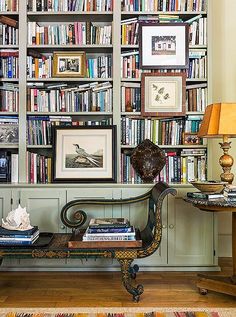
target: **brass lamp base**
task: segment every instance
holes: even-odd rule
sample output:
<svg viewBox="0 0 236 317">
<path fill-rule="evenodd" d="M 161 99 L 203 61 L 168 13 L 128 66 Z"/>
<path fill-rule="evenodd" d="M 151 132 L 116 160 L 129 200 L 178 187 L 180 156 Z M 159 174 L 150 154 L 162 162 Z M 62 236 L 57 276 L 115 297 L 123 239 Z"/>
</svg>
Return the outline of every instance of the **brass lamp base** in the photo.
<svg viewBox="0 0 236 317">
<path fill-rule="evenodd" d="M 220 144 L 222 149 L 223 149 L 224 154 L 220 157 L 219 162 L 223 170 L 223 172 L 220 176 L 222 181 L 227 182 L 231 185 L 234 179 L 234 174 L 230 172 L 231 170 L 231 168 L 234 162 L 234 160 L 232 156 L 228 154 L 229 149 L 231 148 L 230 144 L 232 143 L 230 141 L 229 143 L 225 137 L 223 143 L 218 143 Z"/>
</svg>

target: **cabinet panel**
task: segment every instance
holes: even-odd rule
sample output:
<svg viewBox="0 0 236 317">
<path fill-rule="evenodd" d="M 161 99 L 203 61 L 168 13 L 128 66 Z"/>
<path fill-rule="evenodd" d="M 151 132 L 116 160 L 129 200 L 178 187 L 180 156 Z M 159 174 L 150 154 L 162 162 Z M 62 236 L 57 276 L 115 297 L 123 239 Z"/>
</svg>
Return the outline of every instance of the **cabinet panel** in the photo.
<svg viewBox="0 0 236 317">
<path fill-rule="evenodd" d="M 4 219 L 12 208 L 11 202 L 12 196 L 12 191 L 9 189 L 1 189 L 0 196 L 0 215 L 1 219 L 4 217 Z"/>
<path fill-rule="evenodd" d="M 19 191 L 21 206 L 26 208 L 30 215 L 31 223 L 39 226 L 40 231 L 59 232 L 64 232 L 66 231 L 62 228 L 62 224 L 60 220 L 60 212 L 62 208 L 66 202 L 66 191 L 58 189 L 44 189 L 38 188 L 37 190 L 33 189 L 23 189 Z"/>
<path fill-rule="evenodd" d="M 195 266 L 200 265 L 213 265 L 214 261 L 214 214 L 203 211 L 201 211 L 190 204 L 185 202 L 182 198 L 190 189 L 178 189 L 177 196 L 168 198 L 169 203 L 168 220 L 168 265 L 191 265 Z"/>
</svg>

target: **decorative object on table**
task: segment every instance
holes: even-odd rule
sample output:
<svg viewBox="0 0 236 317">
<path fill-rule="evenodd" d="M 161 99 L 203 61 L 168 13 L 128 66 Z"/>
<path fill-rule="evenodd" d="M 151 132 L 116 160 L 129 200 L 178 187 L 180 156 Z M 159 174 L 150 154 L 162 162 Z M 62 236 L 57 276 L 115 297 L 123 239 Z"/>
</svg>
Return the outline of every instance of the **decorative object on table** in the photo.
<svg viewBox="0 0 236 317">
<path fill-rule="evenodd" d="M 80 51 L 76 52 L 71 51 L 69 52 L 54 52 L 53 57 L 53 76 L 56 77 L 86 77 L 86 55 L 84 51 Z"/>
<path fill-rule="evenodd" d="M 141 179 L 145 182 L 153 182 L 153 181 L 163 168 L 165 166 L 166 162 L 165 156 L 165 152 L 152 142 L 148 139 L 146 139 L 138 145 L 132 152 L 131 157 L 131 163 L 136 172 L 140 175 Z"/>
<path fill-rule="evenodd" d="M 217 193 L 223 193 L 221 192 L 225 189 L 223 188 L 229 183 L 225 182 L 207 181 L 200 182 L 202 181 L 192 181 L 191 184 L 201 192 L 204 193 L 212 193 L 210 194 Z"/>
<path fill-rule="evenodd" d="M 234 174 L 230 172 L 233 164 L 234 160 L 232 156 L 227 153 L 231 147 L 228 138 L 236 137 L 236 103 L 216 103 L 210 105 L 206 108 L 202 123 L 199 130 L 198 136 L 201 137 L 212 138 L 216 138 L 223 137 L 223 143 L 219 143 L 224 153 L 220 158 L 219 161 L 222 168 L 223 172 L 220 176 L 222 181 L 225 181 L 231 184 L 234 178 Z"/>
<path fill-rule="evenodd" d="M 142 73 L 141 78 L 141 111 L 143 116 L 166 116 L 180 116 L 185 115 L 186 109 L 186 73 L 163 73 L 157 72 L 155 73 Z"/>
<path fill-rule="evenodd" d="M 141 68 L 146 69 L 178 69 L 188 68 L 189 57 L 188 23 L 156 23 L 153 21 L 147 22 L 140 23 L 140 62 Z"/>
<path fill-rule="evenodd" d="M 30 245 L 34 243 L 39 237 L 39 230 L 37 226 L 32 226 L 30 223 L 30 219 L 29 215 L 26 211 L 26 208 L 23 208 L 19 205 L 17 209 L 10 211 L 7 216 L 5 222 L 2 218 L 2 225 L 0 228 L 0 245 L 7 245 L 5 246 L 14 245 Z"/>
<path fill-rule="evenodd" d="M 7 216 L 5 222 L 3 218 L 2 221 L 2 227 L 8 230 L 19 230 L 21 231 L 30 230 L 34 227 L 30 224 L 30 220 L 29 215 L 26 210 L 26 208 L 22 208 L 20 204 L 19 204 L 18 208 L 9 212 Z"/>
<path fill-rule="evenodd" d="M 54 167 L 53 177 L 55 182 L 61 181 L 66 182 L 74 181 L 81 182 L 114 182 L 116 178 L 116 167 L 115 154 L 116 148 L 115 144 L 116 138 L 116 126 L 58 126 L 53 129 Z"/>
</svg>

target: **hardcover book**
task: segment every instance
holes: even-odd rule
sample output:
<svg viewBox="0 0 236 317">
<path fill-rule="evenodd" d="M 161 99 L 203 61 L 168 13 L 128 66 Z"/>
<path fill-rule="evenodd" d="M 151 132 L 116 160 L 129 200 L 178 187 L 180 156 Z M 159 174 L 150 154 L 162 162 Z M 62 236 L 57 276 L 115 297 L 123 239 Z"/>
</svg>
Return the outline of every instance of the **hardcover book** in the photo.
<svg viewBox="0 0 236 317">
<path fill-rule="evenodd" d="M 90 220 L 89 227 L 90 228 L 98 228 L 96 227 L 104 228 L 108 228 L 113 227 L 111 228 L 118 227 L 128 227 L 130 224 L 128 220 L 124 218 L 93 218 Z"/>
</svg>

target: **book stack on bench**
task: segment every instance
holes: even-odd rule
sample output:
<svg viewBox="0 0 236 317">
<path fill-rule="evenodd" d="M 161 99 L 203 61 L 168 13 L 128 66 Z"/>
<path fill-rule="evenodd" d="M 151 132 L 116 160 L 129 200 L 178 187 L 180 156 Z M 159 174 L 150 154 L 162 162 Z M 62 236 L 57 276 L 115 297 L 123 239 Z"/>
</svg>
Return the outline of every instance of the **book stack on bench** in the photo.
<svg viewBox="0 0 236 317">
<path fill-rule="evenodd" d="M 88 228 L 84 231 L 86 232 L 80 231 L 73 235 L 68 243 L 68 248 L 95 248 L 99 249 L 106 248 L 123 248 L 138 247 L 142 247 L 142 242 L 139 231 L 134 228 L 127 219 L 121 218 L 91 218 Z"/>
<path fill-rule="evenodd" d="M 5 246 L 11 246 L 28 245 L 32 245 L 39 237 L 39 230 L 37 226 L 35 226 L 31 229 L 23 231 L 21 230 L 9 230 L 4 228 L 0 226 L 0 246 L 4 245 Z"/>
<path fill-rule="evenodd" d="M 91 219 L 88 227 L 83 237 L 83 241 L 132 241 L 136 240 L 135 234 L 135 230 L 133 226 L 131 226 L 128 220 L 123 218 L 97 218 L 95 219 Z"/>
</svg>

